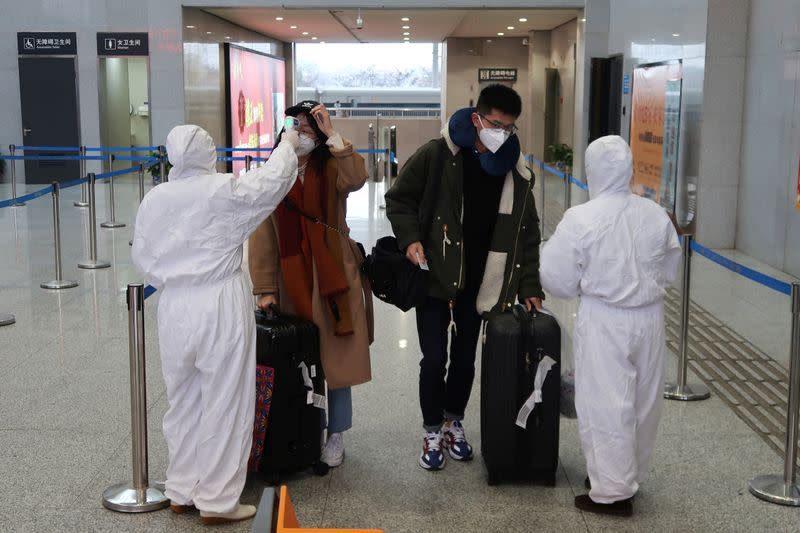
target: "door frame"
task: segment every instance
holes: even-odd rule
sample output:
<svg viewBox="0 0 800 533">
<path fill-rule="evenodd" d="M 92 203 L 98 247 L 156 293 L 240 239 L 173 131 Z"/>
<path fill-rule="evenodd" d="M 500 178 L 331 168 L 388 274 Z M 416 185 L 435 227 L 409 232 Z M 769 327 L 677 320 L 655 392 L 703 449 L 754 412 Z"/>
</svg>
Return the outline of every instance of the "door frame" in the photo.
<svg viewBox="0 0 800 533">
<path fill-rule="evenodd" d="M 111 58 L 130 59 L 145 59 L 146 64 L 147 78 L 148 117 L 148 133 L 150 146 L 157 146 L 153 140 L 152 123 L 150 110 L 152 109 L 152 99 L 151 66 L 150 55 L 127 55 L 123 56 L 103 55 L 97 54 L 95 62 L 97 78 L 98 123 L 99 143 L 102 147 L 103 133 L 103 122 L 100 110 L 100 104 L 102 96 L 100 78 L 100 61 Z M 104 160 L 101 164 L 106 165 Z"/>
<path fill-rule="evenodd" d="M 19 61 L 23 59 L 34 59 L 38 58 L 47 59 L 72 59 L 75 76 L 75 86 L 77 129 L 77 147 L 82 145 L 81 99 L 80 90 L 80 71 L 78 61 L 78 55 L 64 54 L 18 54 L 18 60 L 17 64 L 18 72 L 20 95 L 20 130 L 23 146 L 25 145 L 24 134 L 23 101 L 22 80 L 22 76 L 19 70 Z M 28 181 L 28 174 L 26 169 L 24 174 L 26 184 Z"/>
</svg>

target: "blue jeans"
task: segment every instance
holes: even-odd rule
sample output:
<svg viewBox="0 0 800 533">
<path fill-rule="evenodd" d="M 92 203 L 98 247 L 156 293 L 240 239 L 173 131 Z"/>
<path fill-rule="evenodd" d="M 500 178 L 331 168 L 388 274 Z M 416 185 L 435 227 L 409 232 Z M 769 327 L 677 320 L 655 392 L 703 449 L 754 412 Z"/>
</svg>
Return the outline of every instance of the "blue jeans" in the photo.
<svg viewBox="0 0 800 533">
<path fill-rule="evenodd" d="M 350 387 L 336 389 L 329 389 L 327 397 L 328 401 L 328 421 L 327 428 L 329 434 L 334 433 L 340 433 L 349 430 L 352 426 L 352 396 Z M 324 423 L 324 414 L 323 416 L 323 425 Z"/>
</svg>

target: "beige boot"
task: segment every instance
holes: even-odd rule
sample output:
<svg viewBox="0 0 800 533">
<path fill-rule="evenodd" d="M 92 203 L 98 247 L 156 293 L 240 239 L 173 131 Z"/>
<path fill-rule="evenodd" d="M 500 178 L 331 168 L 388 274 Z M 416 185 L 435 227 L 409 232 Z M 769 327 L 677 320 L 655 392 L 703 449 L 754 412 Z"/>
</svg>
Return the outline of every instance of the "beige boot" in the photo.
<svg viewBox="0 0 800 533">
<path fill-rule="evenodd" d="M 218 525 L 247 520 L 255 516 L 257 510 L 255 506 L 239 504 L 237 509 L 229 513 L 217 513 L 202 511 L 200 512 L 201 520 L 204 525 Z"/>
</svg>

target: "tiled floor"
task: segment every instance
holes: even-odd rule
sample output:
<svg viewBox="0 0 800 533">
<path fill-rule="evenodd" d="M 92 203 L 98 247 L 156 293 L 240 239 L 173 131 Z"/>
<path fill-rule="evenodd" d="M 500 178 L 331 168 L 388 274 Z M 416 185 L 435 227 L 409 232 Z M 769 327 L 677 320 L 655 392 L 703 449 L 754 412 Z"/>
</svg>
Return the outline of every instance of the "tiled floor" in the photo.
<svg viewBox="0 0 800 533">
<path fill-rule="evenodd" d="M 378 335 L 372 351 L 374 381 L 354 389 L 355 426 L 346 436 L 347 460 L 323 479 L 307 474 L 288 480 L 300 520 L 305 526 L 382 528 L 389 532 L 480 531 L 797 531 L 800 526 L 800 509 L 783 508 L 758 501 L 747 493 L 746 480 L 755 475 L 782 471 L 782 459 L 719 398 L 692 404 L 667 402 L 652 470 L 635 503 L 636 517 L 626 521 L 583 514 L 572 506 L 573 495 L 582 493 L 585 470 L 574 420 L 561 420 L 561 467 L 556 488 L 516 486 L 487 487 L 480 457 L 468 465 L 449 462 L 444 472 L 423 472 L 416 464 L 421 439 L 417 389 L 419 351 L 413 317 L 377 302 Z M 0 329 L 0 469 L 0 531 L 203 531 L 196 515 L 175 516 L 168 510 L 134 517 L 104 510 L 99 501 L 105 486 L 131 478 L 127 328 L 123 292 L 127 283 L 140 281 L 131 265 L 128 243 L 133 229 L 99 230 L 99 256 L 112 262 L 112 269 L 80 272 L 75 266 L 85 255 L 85 212 L 71 206 L 79 190 L 63 190 L 62 216 L 64 276 L 81 282 L 79 288 L 58 292 L 41 290 L 38 283 L 53 277 L 51 213 L 49 198 L 42 198 L 21 209 L 0 209 L 0 312 L 14 312 L 18 323 Z M 787 301 L 767 295 L 700 258 L 695 261 L 694 300 L 778 361 L 785 363 L 788 344 Z M 163 480 L 167 451 L 159 424 L 166 407 L 155 325 L 157 295 L 146 302 L 150 479 Z M 351 198 L 349 213 L 354 236 L 367 244 L 390 231 L 381 209 L 381 187 L 372 185 Z M 117 183 L 117 219 L 132 223 L 138 197 L 134 180 L 124 178 Z M 479 390 L 476 382 L 466 422 L 468 432 L 477 450 Z M 571 330 L 574 302 L 548 302 L 567 330 Z M 548 223 L 562 197 L 558 184 L 548 182 Z M 253 479 L 242 498 L 255 503 L 263 486 Z M 106 187 L 98 187 L 98 218 L 106 219 Z M 239 524 L 224 531 L 250 531 L 251 524 Z M 675 357 L 668 358 L 668 377 L 675 374 Z M 8 185 L 0 185 L 0 198 L 10 197 Z"/>
</svg>

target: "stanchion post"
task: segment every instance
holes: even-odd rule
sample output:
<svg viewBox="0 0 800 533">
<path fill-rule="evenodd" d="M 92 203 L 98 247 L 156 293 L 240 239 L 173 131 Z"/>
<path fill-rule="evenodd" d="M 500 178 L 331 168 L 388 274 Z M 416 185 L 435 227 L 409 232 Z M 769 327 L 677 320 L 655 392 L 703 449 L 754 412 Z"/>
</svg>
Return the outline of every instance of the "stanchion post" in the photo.
<svg viewBox="0 0 800 533">
<path fill-rule="evenodd" d="M 11 207 L 14 208 L 26 206 L 24 202 L 17 202 L 16 179 L 16 160 L 12 158 L 16 157 L 15 156 L 16 146 L 12 144 L 9 147 L 9 152 L 12 159 L 9 160 L 10 164 L 11 174 L 12 196 L 14 202 Z"/>
<path fill-rule="evenodd" d="M 94 173 L 90 173 L 88 177 L 89 223 L 89 236 L 88 251 L 89 259 L 78 264 L 78 268 L 85 269 L 101 269 L 111 267 L 110 263 L 105 261 L 99 261 L 97 258 L 97 247 L 96 194 L 95 188 L 96 184 L 96 178 Z"/>
<path fill-rule="evenodd" d="M 112 175 L 109 179 L 109 200 L 110 220 L 101 224 L 101 227 L 109 229 L 119 228 L 127 226 L 123 223 L 117 222 L 115 218 L 115 199 L 114 176 Z M 114 154 L 109 154 L 108 158 L 109 168 L 113 169 Z M 113 173 L 113 170 L 109 171 Z"/>
<path fill-rule="evenodd" d="M 683 273 L 681 299 L 681 322 L 680 327 L 678 372 L 677 383 L 666 383 L 664 395 L 666 399 L 685 401 L 695 401 L 708 399 L 710 395 L 709 389 L 703 385 L 697 384 L 687 384 L 688 360 L 688 336 L 690 305 L 691 268 L 692 249 L 691 245 L 694 238 L 690 235 L 685 235 L 682 242 L 683 254 Z"/>
<path fill-rule="evenodd" d="M 368 157 L 369 178 L 373 181 L 377 181 L 377 158 L 374 152 L 375 148 L 375 130 L 374 126 L 371 122 L 368 127 L 368 148 L 369 152 Z"/>
<path fill-rule="evenodd" d="M 252 156 L 248 154 L 249 155 L 245 155 L 245 171 L 248 172 L 250 171 L 252 164 Z"/>
<path fill-rule="evenodd" d="M 4 313 L 0 313 L 0 327 L 14 324 L 16 321 L 15 316 L 12 314 Z"/>
<path fill-rule="evenodd" d="M 571 204 L 571 184 L 569 179 L 569 175 L 565 169 L 563 173 L 564 177 L 564 210 L 565 212 L 570 208 Z"/>
<path fill-rule="evenodd" d="M 83 183 L 81 186 L 81 200 L 74 202 L 74 206 L 83 208 L 89 206 L 87 193 L 87 183 Z M 81 158 L 79 164 L 80 172 L 80 176 L 86 176 L 86 161 L 84 158 L 86 155 L 87 151 L 85 146 L 81 146 L 79 150 L 79 154 Z"/>
<path fill-rule="evenodd" d="M 55 260 L 55 279 L 51 281 L 41 283 L 41 288 L 46 289 L 64 289 L 78 287 L 78 281 L 62 280 L 62 263 L 61 250 L 60 227 L 60 188 L 58 182 L 52 182 L 52 189 L 53 213 L 54 242 Z"/>
<path fill-rule="evenodd" d="M 155 511 L 169 506 L 170 502 L 162 491 L 149 485 L 148 474 L 147 421 L 145 355 L 144 300 L 144 286 L 140 284 L 129 284 L 127 289 L 130 373 L 131 393 L 132 462 L 133 478 L 132 483 L 122 483 L 107 488 L 103 495 L 103 505 L 107 508 L 118 512 L 137 513 Z"/>
<path fill-rule="evenodd" d="M 139 196 L 139 200 L 140 204 L 143 201 L 145 193 L 144 178 L 145 171 L 144 164 L 140 164 L 138 172 Z"/>
<path fill-rule="evenodd" d="M 162 145 L 158 146 L 159 152 L 159 157 L 160 173 L 161 183 L 165 183 L 169 181 L 168 178 L 166 168 L 166 157 L 167 159 L 166 147 Z"/>
<path fill-rule="evenodd" d="M 749 489 L 752 494 L 760 499 L 782 505 L 800 507 L 800 486 L 797 481 L 798 433 L 798 423 L 800 416 L 800 283 L 796 282 L 792 284 L 791 297 L 791 306 L 792 318 L 790 346 L 790 369 L 789 392 L 785 445 L 784 470 L 783 475 L 766 475 L 757 477 L 749 482 Z"/>
</svg>

